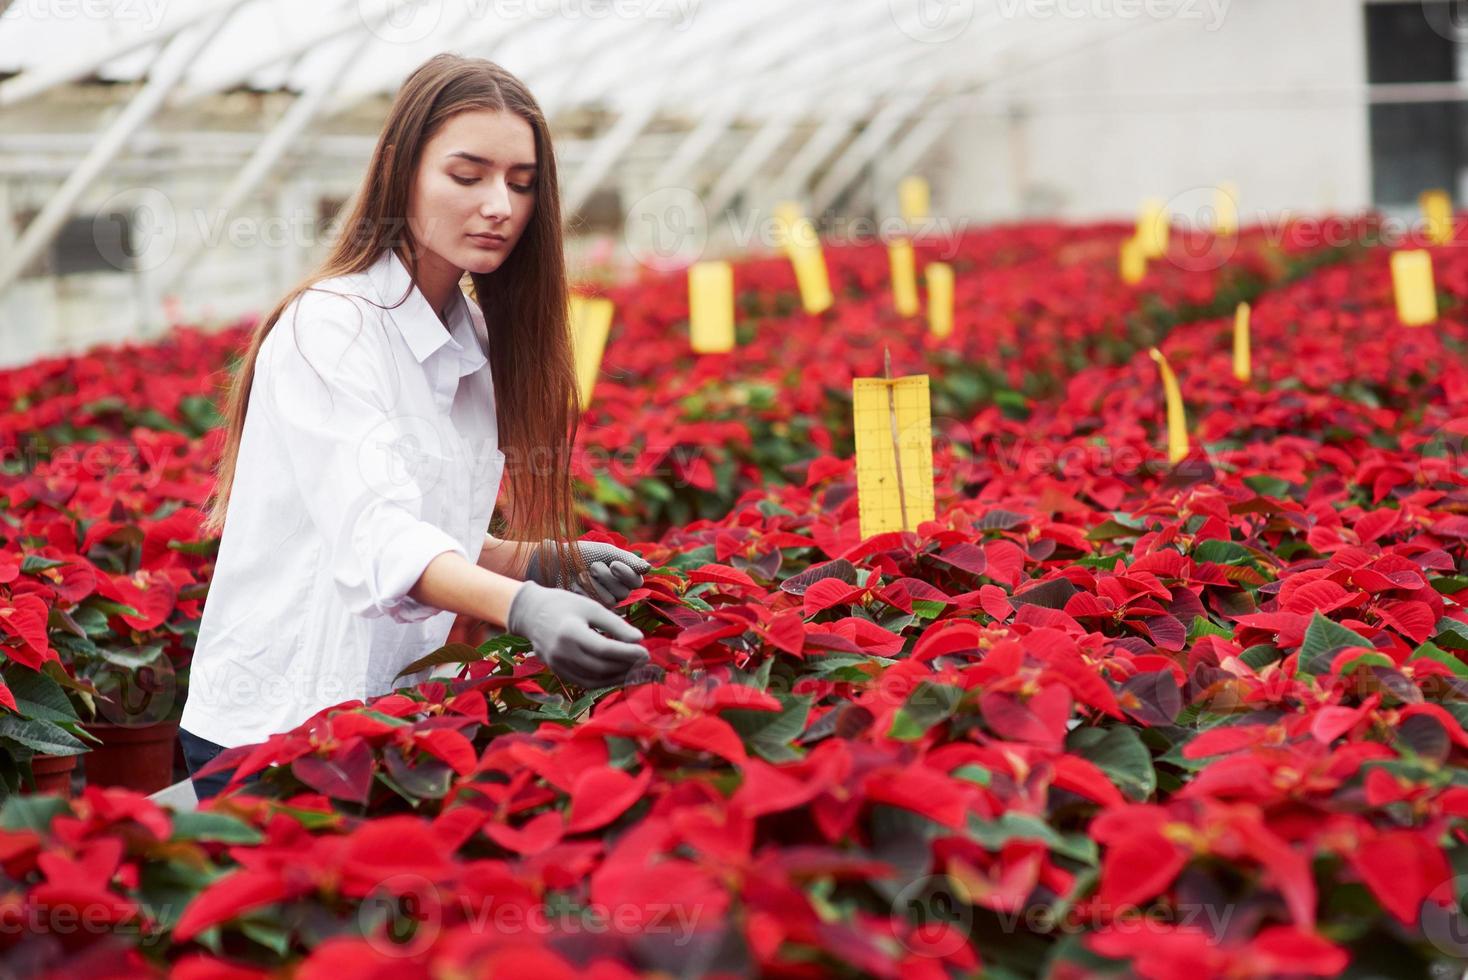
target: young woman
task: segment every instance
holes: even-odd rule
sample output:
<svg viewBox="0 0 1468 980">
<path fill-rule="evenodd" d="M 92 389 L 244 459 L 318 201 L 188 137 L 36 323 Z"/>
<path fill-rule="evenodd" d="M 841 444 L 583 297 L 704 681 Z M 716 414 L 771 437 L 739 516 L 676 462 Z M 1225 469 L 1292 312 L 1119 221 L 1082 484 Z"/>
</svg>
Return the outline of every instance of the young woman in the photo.
<svg viewBox="0 0 1468 980">
<path fill-rule="evenodd" d="M 217 487 L 207 526 L 222 537 L 196 646 L 179 734 L 191 775 L 225 748 L 260 742 L 341 701 L 373 697 L 427 679 L 428 672 L 397 677 L 403 667 L 444 643 L 457 613 L 471 615 L 531 640 L 534 651 L 559 678 L 588 687 L 616 684 L 647 659 L 641 633 L 609 608 L 639 584 L 649 564 L 626 550 L 576 539 L 569 457 L 581 410 L 572 357 L 555 159 L 542 111 L 520 81 L 491 62 L 445 54 L 430 59 L 407 79 L 391 108 L 348 222 L 321 269 L 284 298 L 253 334 L 228 396 Z M 513 491 L 503 540 L 487 533 L 503 476 Z M 229 779 L 227 773 L 194 780 L 200 799 L 213 795 Z M 459 286 L 467 270 L 477 299 L 471 304 Z"/>
</svg>

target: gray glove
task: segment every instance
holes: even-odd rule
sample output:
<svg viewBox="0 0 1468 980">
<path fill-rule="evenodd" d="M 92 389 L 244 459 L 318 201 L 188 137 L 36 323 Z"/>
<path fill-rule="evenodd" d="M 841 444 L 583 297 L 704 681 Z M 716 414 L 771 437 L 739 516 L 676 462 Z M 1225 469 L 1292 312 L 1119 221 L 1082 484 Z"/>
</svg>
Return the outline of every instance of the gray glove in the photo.
<svg viewBox="0 0 1468 980">
<path fill-rule="evenodd" d="M 527 581 L 516 591 L 507 616 L 506 630 L 529 639 L 535 652 L 559 678 L 586 688 L 611 686 L 622 682 L 628 671 L 647 662 L 650 654 L 636 642 L 644 637 L 641 631 L 590 598 L 562 589 L 544 587 L 533 581 Z"/>
<path fill-rule="evenodd" d="M 630 592 L 642 584 L 643 576 L 652 566 L 644 559 L 632 552 L 601 542 L 577 541 L 572 543 L 588 563 L 595 595 L 589 596 L 608 606 L 613 606 L 623 601 Z M 562 568 L 554 551 L 549 552 L 547 564 L 553 567 L 543 568 L 538 550 L 530 558 L 525 578 L 544 586 L 566 589 L 580 595 L 587 595 L 578 582 L 568 584 L 569 570 Z"/>
</svg>

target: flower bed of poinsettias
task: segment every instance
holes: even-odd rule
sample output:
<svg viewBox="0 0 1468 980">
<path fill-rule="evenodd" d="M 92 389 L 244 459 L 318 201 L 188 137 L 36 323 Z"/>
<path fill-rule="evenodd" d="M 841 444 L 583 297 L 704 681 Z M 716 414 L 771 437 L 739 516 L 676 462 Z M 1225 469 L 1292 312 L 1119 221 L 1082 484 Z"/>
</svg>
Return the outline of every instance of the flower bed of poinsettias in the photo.
<svg viewBox="0 0 1468 980">
<path fill-rule="evenodd" d="M 565 690 L 511 636 L 443 653 L 470 661 L 461 678 L 326 712 L 300 728 L 220 760 L 263 780 L 194 814 L 172 814 L 126 792 L 88 789 L 81 799 L 15 798 L 0 815 L 0 865 L 13 898 L 0 939 L 15 960 L 72 971 L 103 963 L 115 972 L 297 966 L 302 977 L 371 969 L 424 977 L 476 973 L 861 975 L 1250 976 L 1426 973 L 1433 962 L 1468 955 L 1459 914 L 1468 712 L 1468 620 L 1459 604 L 1468 585 L 1468 483 L 1461 462 L 1468 334 L 1451 305 L 1441 325 L 1407 332 L 1393 318 L 1383 252 L 1268 294 L 1255 304 L 1255 383 L 1230 380 L 1226 318 L 1175 326 L 1163 344 L 1184 383 L 1198 451 L 1177 468 L 1164 463 L 1155 368 L 1141 351 L 1066 376 L 1059 392 L 951 416 L 938 450 L 940 521 L 862 541 L 850 459 L 813 454 L 743 492 L 728 513 L 631 543 L 657 566 L 624 610 L 647 634 L 654 667 L 623 691 Z M 1468 295 L 1468 264 L 1443 249 L 1438 280 L 1448 298 Z"/>
<path fill-rule="evenodd" d="M 741 353 L 698 358 L 687 351 L 684 279 L 671 275 L 612 290 L 619 321 L 575 461 L 588 519 L 596 526 L 646 539 L 696 516 L 722 517 L 745 490 L 793 480 L 819 455 L 851 452 L 850 378 L 876 372 L 883 348 L 892 346 L 897 371 L 931 371 L 939 422 L 968 423 L 980 406 L 998 401 L 1012 410 L 1049 389 L 1070 364 L 1122 358 L 1182 321 L 1341 255 L 1270 240 L 1257 229 L 1237 240 L 1227 265 L 1197 270 L 1184 261 L 1158 264 L 1138 290 L 1117 281 L 1114 256 L 1123 228 L 1034 225 L 983 231 L 920 249 L 920 260 L 946 258 L 959 272 L 955 335 L 933 341 L 921 320 L 901 320 L 891 312 L 884 247 L 832 248 L 830 266 L 840 304 L 823 318 L 800 313 L 788 262 L 758 259 L 738 265 Z M 49 358 L 0 375 L 0 597 L 0 647 L 0 708 L 0 794 L 21 787 L 32 753 L 81 753 L 78 720 L 138 714 L 119 705 L 127 681 L 147 695 L 146 717 L 156 719 L 183 703 L 190 655 L 217 542 L 198 533 L 199 509 L 208 494 L 219 435 L 210 399 L 249 327 L 213 334 L 183 328 L 159 343 L 107 348 L 83 356 Z M 483 635 L 466 621 L 455 637 Z"/>
</svg>

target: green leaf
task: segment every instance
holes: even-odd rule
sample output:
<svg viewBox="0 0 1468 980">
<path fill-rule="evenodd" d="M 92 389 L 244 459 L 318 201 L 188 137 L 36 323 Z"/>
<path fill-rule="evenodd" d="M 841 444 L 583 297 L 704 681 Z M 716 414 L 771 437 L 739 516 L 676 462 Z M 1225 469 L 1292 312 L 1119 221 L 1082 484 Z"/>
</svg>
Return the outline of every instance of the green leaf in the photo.
<svg viewBox="0 0 1468 980">
<path fill-rule="evenodd" d="M 173 814 L 171 840 L 214 841 L 235 844 L 257 844 L 263 840 L 263 834 L 237 818 L 220 813 L 193 811 L 178 811 Z"/>
<path fill-rule="evenodd" d="M 963 779 L 981 786 L 989 786 L 993 777 L 992 771 L 987 768 L 976 764 L 971 763 L 964 765 L 953 771 L 952 775 L 956 778 Z"/>
<path fill-rule="evenodd" d="M 1449 667 L 1456 676 L 1468 676 L 1468 665 L 1455 655 L 1443 650 L 1432 642 L 1428 641 L 1422 644 L 1414 650 L 1408 662 L 1419 659 L 1427 659 L 1435 661 Z M 1395 666 L 1388 660 L 1387 666 Z"/>
<path fill-rule="evenodd" d="M 1271 644 L 1257 644 L 1244 650 L 1238 658 L 1256 671 L 1272 663 L 1282 658 L 1282 651 Z"/>
<path fill-rule="evenodd" d="M 1157 776 L 1151 755 L 1134 729 L 1119 727 L 1110 729 L 1094 728 L 1078 728 L 1068 736 L 1067 743 L 1070 750 L 1098 766 L 1126 797 L 1139 802 L 1147 799 L 1157 789 Z"/>
<path fill-rule="evenodd" d="M 1209 539 L 1198 544 L 1192 551 L 1192 556 L 1195 561 L 1219 564 L 1229 564 L 1251 560 L 1255 554 L 1244 546 L 1234 542 L 1217 539 Z"/>
<path fill-rule="evenodd" d="M 79 718 L 65 692 L 57 682 L 44 673 L 28 670 L 20 670 L 4 678 L 15 699 L 19 714 L 27 718 L 58 722 L 77 722 Z"/>
<path fill-rule="evenodd" d="M 1343 677 L 1350 676 L 1363 667 L 1380 666 L 1395 670 L 1397 665 L 1388 657 L 1378 652 L 1363 652 L 1345 661 L 1339 674 Z"/>
<path fill-rule="evenodd" d="M 50 559 L 35 555 L 26 555 L 22 561 L 21 570 L 22 574 L 32 574 L 41 571 L 62 566 L 67 563 L 63 560 Z"/>
<path fill-rule="evenodd" d="M 1257 474 L 1243 478 L 1242 482 L 1251 489 L 1262 496 L 1280 498 L 1288 498 L 1290 486 L 1289 482 L 1281 478 L 1263 474 Z"/>
<path fill-rule="evenodd" d="M 71 612 L 72 619 L 92 638 L 97 638 L 110 634 L 110 629 L 107 623 L 107 613 L 89 603 L 84 603 Z"/>
<path fill-rule="evenodd" d="M 637 483 L 638 492 L 647 500 L 663 503 L 671 502 L 675 497 L 673 490 L 663 481 L 651 478 L 644 478 Z"/>
<path fill-rule="evenodd" d="M 53 722 L 39 719 L 6 716 L 0 718 L 0 739 L 8 739 L 39 753 L 58 755 L 78 755 L 87 751 L 87 747 L 77 738 Z"/>
<path fill-rule="evenodd" d="M 1024 840 L 1041 842 L 1058 854 L 1089 865 L 1098 863 L 1098 848 L 1095 842 L 1081 834 L 1060 834 L 1037 816 L 1007 810 L 998 820 L 985 820 L 973 814 L 969 815 L 967 828 L 970 836 L 987 850 L 997 852 L 1011 840 Z"/>
<path fill-rule="evenodd" d="M 1204 617 L 1195 615 L 1194 620 L 1189 629 L 1187 640 L 1190 644 L 1203 636 L 1214 636 L 1229 639 L 1233 638 L 1232 631 L 1216 624 Z"/>
<path fill-rule="evenodd" d="M 1468 576 L 1452 575 L 1435 578 L 1430 583 L 1440 594 L 1453 594 L 1468 588 Z"/>
<path fill-rule="evenodd" d="M 106 599 L 94 595 L 86 598 L 84 607 L 91 607 L 109 615 L 141 616 L 141 613 L 132 606 Z"/>
<path fill-rule="evenodd" d="M 11 831 L 28 830 L 44 833 L 48 831 L 54 818 L 68 811 L 69 801 L 53 795 L 17 795 L 10 798 L 0 810 L 0 828 Z"/>
<path fill-rule="evenodd" d="M 447 644 L 414 661 L 402 669 L 394 676 L 394 680 L 409 674 L 413 674 L 431 667 L 448 664 L 463 664 L 479 662 L 485 659 L 487 654 L 480 649 L 461 642 Z"/>
<path fill-rule="evenodd" d="M 923 681 L 918 684 L 895 714 L 887 736 L 893 739 L 911 741 L 919 739 L 934 727 L 950 717 L 963 697 L 963 691 L 953 686 Z"/>
<path fill-rule="evenodd" d="M 153 644 L 138 650 L 120 650 L 101 648 L 99 652 L 103 658 L 108 662 L 128 670 L 135 670 L 158 662 L 163 653 L 163 644 Z"/>
<path fill-rule="evenodd" d="M 1087 540 L 1100 542 L 1136 536 L 1141 532 L 1137 529 L 1127 526 L 1113 519 L 1109 519 L 1093 527 L 1086 535 Z"/>
<path fill-rule="evenodd" d="M 281 923 L 268 921 L 263 918 L 238 919 L 236 926 L 243 935 L 268 949 L 278 957 L 284 959 L 289 951 L 292 928 Z"/>
<path fill-rule="evenodd" d="M 740 736 L 747 748 L 757 753 L 768 761 L 777 762 L 798 758 L 799 754 L 789 744 L 804 732 L 811 702 L 807 696 L 777 692 L 775 696 L 784 707 L 780 712 L 734 709 L 721 712 L 720 717 L 731 725 Z"/>
<path fill-rule="evenodd" d="M 1329 668 L 1331 659 L 1337 651 L 1344 647 L 1359 646 L 1370 650 L 1375 648 L 1370 641 L 1351 630 L 1327 618 L 1317 610 L 1313 616 L 1298 657 L 1298 670 L 1304 674 L 1316 674 Z"/>
<path fill-rule="evenodd" d="M 180 399 L 178 408 L 180 414 L 196 436 L 200 436 L 222 423 L 222 419 L 211 400 L 206 397 L 197 395 L 189 395 Z"/>
<path fill-rule="evenodd" d="M 1456 649 L 1468 649 L 1468 624 L 1448 617 L 1444 617 L 1436 623 L 1434 641 L 1441 647 Z"/>
<path fill-rule="evenodd" d="M 912 603 L 915 616 L 920 619 L 931 620 L 941 616 L 947 604 L 941 601 L 913 599 Z"/>
</svg>

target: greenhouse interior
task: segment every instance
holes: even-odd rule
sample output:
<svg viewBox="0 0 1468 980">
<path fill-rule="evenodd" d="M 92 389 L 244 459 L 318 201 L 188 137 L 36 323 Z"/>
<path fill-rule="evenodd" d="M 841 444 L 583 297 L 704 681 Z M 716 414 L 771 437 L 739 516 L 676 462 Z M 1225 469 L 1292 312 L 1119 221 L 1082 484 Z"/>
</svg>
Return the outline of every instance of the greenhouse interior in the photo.
<svg viewBox="0 0 1468 980">
<path fill-rule="evenodd" d="M 885 978 L 1010 980 L 1468 977 L 1468 220 L 1468 6 L 1443 0 L 0 0 L 0 977 Z"/>
</svg>

